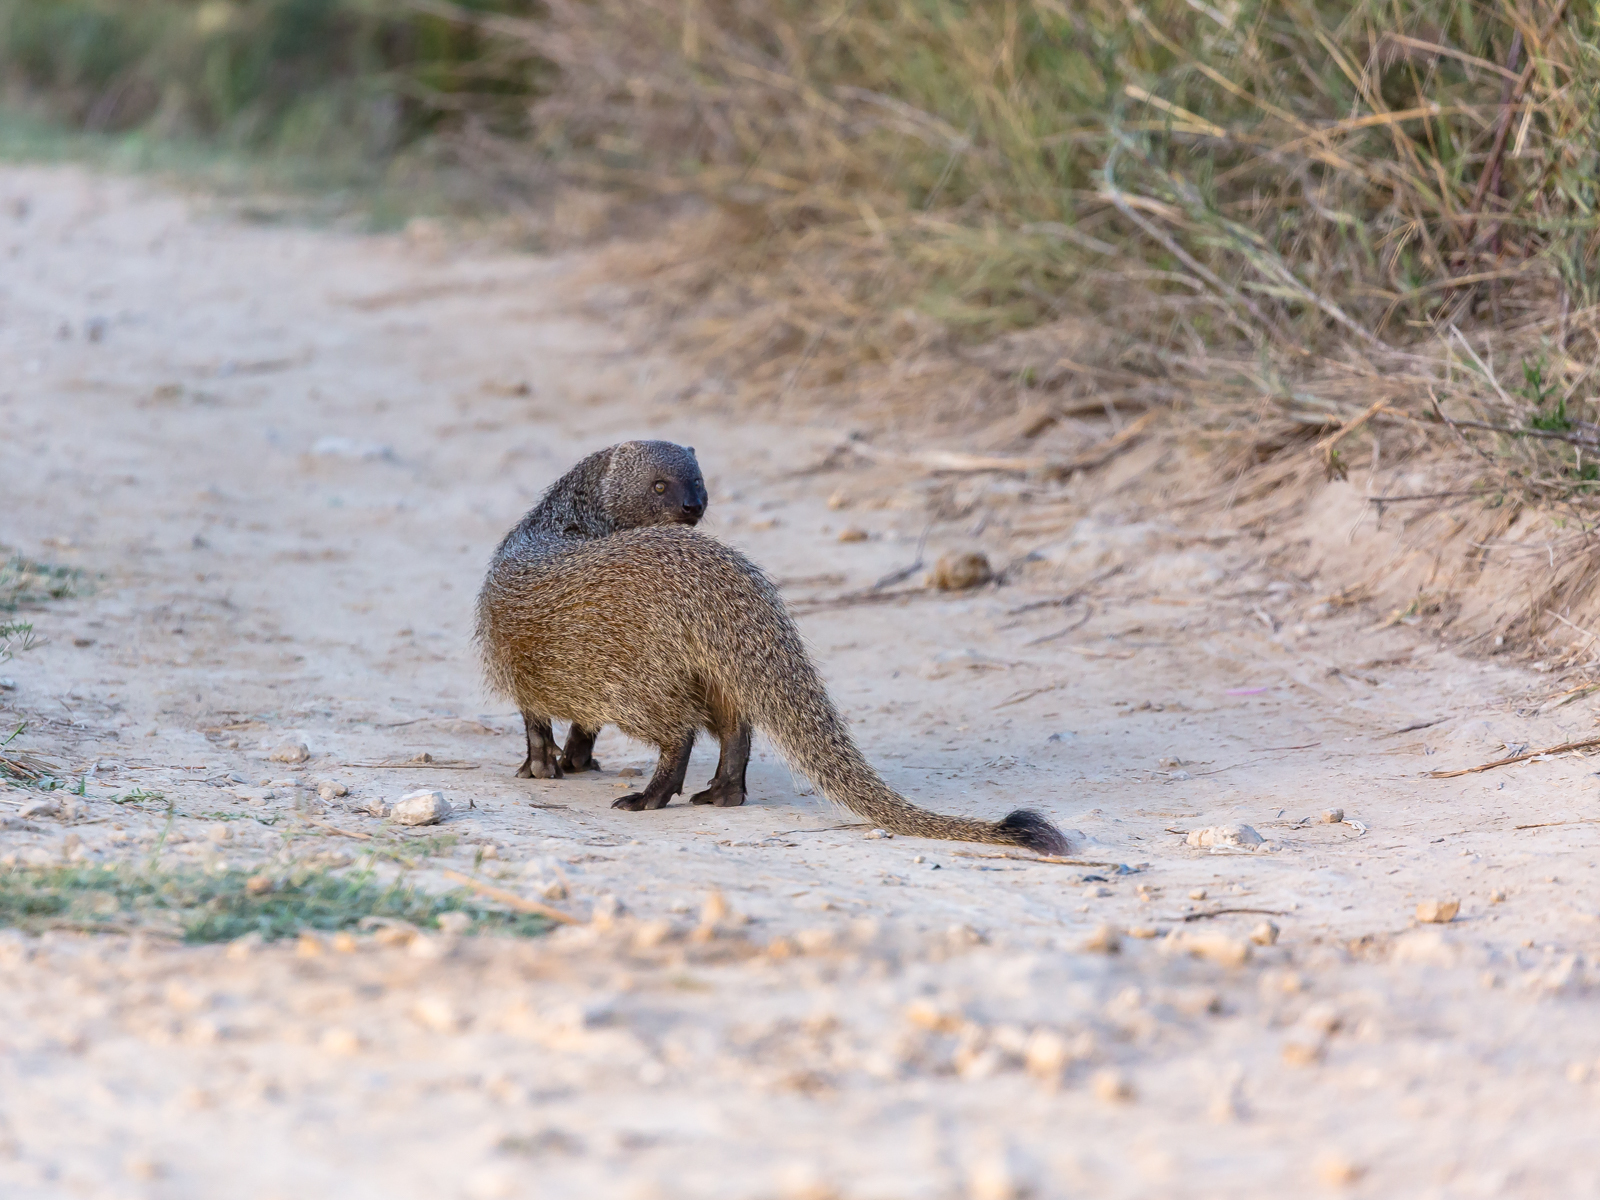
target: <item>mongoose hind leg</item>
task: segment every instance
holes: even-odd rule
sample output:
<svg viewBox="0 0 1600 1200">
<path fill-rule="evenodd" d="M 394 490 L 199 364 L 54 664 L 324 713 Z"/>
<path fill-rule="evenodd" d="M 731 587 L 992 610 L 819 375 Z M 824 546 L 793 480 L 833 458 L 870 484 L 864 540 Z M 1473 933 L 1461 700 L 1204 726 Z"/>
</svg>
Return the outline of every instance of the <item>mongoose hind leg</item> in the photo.
<svg viewBox="0 0 1600 1200">
<path fill-rule="evenodd" d="M 691 796 L 691 803 L 699 805 L 713 805 L 721 807 L 742 806 L 746 798 L 746 774 L 752 741 L 752 727 L 747 723 L 739 723 L 732 733 L 721 738 L 721 752 L 716 770 L 707 788 Z"/>
<path fill-rule="evenodd" d="M 520 778 L 537 778 L 560 779 L 563 773 L 558 762 L 558 747 L 554 738 L 550 720 L 524 710 L 522 714 L 525 724 L 527 748 L 527 756 L 516 774 Z"/>
<path fill-rule="evenodd" d="M 564 750 L 559 761 L 559 768 L 566 773 L 579 773 L 591 770 L 599 771 L 602 767 L 592 756 L 593 746 L 599 730 L 591 731 L 583 728 L 575 721 L 570 727 Z"/>
<path fill-rule="evenodd" d="M 693 748 L 694 736 L 692 731 L 678 746 L 662 745 L 654 775 L 641 793 L 628 793 L 613 802 L 612 808 L 633 811 L 656 809 L 666 806 L 672 796 L 681 792 Z"/>
</svg>

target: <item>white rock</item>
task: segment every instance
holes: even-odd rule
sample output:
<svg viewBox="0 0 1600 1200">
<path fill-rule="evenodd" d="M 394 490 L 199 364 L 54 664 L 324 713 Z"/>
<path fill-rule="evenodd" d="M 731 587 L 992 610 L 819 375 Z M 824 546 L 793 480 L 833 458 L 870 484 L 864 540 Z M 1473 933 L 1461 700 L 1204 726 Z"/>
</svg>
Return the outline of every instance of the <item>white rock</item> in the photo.
<svg viewBox="0 0 1600 1200">
<path fill-rule="evenodd" d="M 1264 839 L 1254 828 L 1246 824 L 1238 823 L 1192 830 L 1187 835 L 1186 842 L 1189 846 L 1204 848 L 1220 846 L 1231 846 L 1251 848 L 1262 844 Z"/>
<path fill-rule="evenodd" d="M 1320 818 L 1323 823 L 1334 824 L 1338 824 L 1344 822 L 1344 810 L 1341 808 L 1332 808 L 1322 812 Z"/>
<path fill-rule="evenodd" d="M 364 461 L 389 460 L 394 458 L 394 450 L 386 444 L 339 436 L 324 436 L 315 441 L 310 450 L 312 456 Z"/>
<path fill-rule="evenodd" d="M 393 808 L 390 803 L 379 798 L 374 798 L 368 803 L 366 810 L 370 815 L 381 818 L 390 816 Z"/>
<path fill-rule="evenodd" d="M 883 839 L 888 839 L 893 838 L 893 834 L 883 829 L 879 828 L 868 831 L 863 837 L 868 840 Z"/>
<path fill-rule="evenodd" d="M 1280 933 L 1279 927 L 1273 922 L 1268 920 L 1258 923 L 1251 932 L 1250 939 L 1255 945 L 1268 946 L 1276 944 Z"/>
<path fill-rule="evenodd" d="M 1431 899 L 1419 903 L 1416 908 L 1416 917 L 1419 922 L 1434 924 L 1448 924 L 1459 914 L 1460 904 L 1458 899 Z"/>
<path fill-rule="evenodd" d="M 448 818 L 454 810 L 453 806 L 440 791 L 420 790 L 403 795 L 394 805 L 390 814 L 397 823 L 410 826 L 422 826 L 436 824 Z"/>
<path fill-rule="evenodd" d="M 318 794 L 324 801 L 348 795 L 348 788 L 345 784 L 334 781 L 324 781 L 318 785 Z"/>
<path fill-rule="evenodd" d="M 268 755 L 269 761 L 288 763 L 302 763 L 308 760 L 311 756 L 309 749 L 304 742 L 292 741 L 285 741 L 273 749 Z"/>
<path fill-rule="evenodd" d="M 40 799 L 27 803 L 21 810 L 19 815 L 24 820 L 40 816 L 58 816 L 62 808 L 55 799 Z"/>
</svg>

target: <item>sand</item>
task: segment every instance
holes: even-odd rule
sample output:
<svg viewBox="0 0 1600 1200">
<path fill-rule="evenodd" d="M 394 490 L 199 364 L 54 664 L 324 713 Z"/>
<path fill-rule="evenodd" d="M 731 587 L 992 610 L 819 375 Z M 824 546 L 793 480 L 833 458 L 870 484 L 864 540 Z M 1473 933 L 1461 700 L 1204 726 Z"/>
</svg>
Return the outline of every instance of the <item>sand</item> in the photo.
<svg viewBox="0 0 1600 1200">
<path fill-rule="evenodd" d="M 527 257 L 437 234 L 371 236 L 259 221 L 220 202 L 74 168 L 0 169 L 0 542 L 88 573 L 91 589 L 28 614 L 42 643 L 1 665 L 0 718 L 84 782 L 63 812 L 0 828 L 0 857 L 13 862 L 360 863 L 367 842 L 400 836 L 366 807 L 426 786 L 457 807 L 411 878 L 442 891 L 461 873 L 558 907 L 585 922 L 530 942 L 450 936 L 189 947 L 164 938 L 0 933 L 0 1193 L 10 1197 L 564 1197 L 893 1200 L 954 1197 L 1580 1196 L 1600 1191 L 1595 775 L 1581 751 L 1443 780 L 1441 771 L 1590 736 L 1594 697 L 1558 704 L 1538 671 L 1458 656 L 1400 621 L 1324 602 L 1349 580 L 1292 574 L 1278 546 L 1142 505 L 1138 455 L 1072 483 L 930 472 L 844 451 L 850 429 L 811 413 L 753 417 L 717 408 L 689 365 L 639 347 L 626 290 L 596 286 L 590 259 Z M 707 530 L 747 551 L 783 583 L 836 698 L 888 781 L 929 808 L 977 816 L 1034 806 L 1082 837 L 1073 863 L 1044 863 L 989 847 L 867 836 L 759 744 L 744 808 L 612 811 L 655 754 L 608 731 L 596 746 L 603 772 L 560 781 L 519 781 L 520 722 L 480 686 L 470 641 L 473 597 L 490 549 L 547 484 L 585 452 L 636 435 L 695 445 L 711 489 Z M 1006 570 L 1004 585 L 862 603 L 860 590 L 915 561 L 975 548 Z M 1191 832 L 1242 824 L 1263 844 L 1192 846 Z M 1448 924 L 1418 924 L 1417 905 L 1454 899 Z M 703 742 L 688 783 L 704 787 L 716 754 Z M 267 759 L 284 742 L 306 744 L 303 765 Z M 0 787 L 0 818 L 38 795 Z M 136 787 L 165 796 L 162 804 L 116 804 Z"/>
</svg>

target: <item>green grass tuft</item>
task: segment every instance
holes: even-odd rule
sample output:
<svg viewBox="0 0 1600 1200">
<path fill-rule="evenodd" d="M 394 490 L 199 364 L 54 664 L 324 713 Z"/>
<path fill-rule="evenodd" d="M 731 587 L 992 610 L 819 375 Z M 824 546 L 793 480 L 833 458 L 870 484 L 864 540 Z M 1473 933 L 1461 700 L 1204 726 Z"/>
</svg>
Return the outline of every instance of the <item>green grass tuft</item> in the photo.
<svg viewBox="0 0 1600 1200">
<path fill-rule="evenodd" d="M 0 611 L 15 611 L 24 605 L 37 605 L 78 595 L 84 588 L 83 573 L 77 569 L 45 563 L 14 554 L 0 561 Z"/>
<path fill-rule="evenodd" d="M 223 942 L 256 933 L 269 940 L 295 936 L 304 931 L 332 932 L 357 928 L 366 917 L 400 920 L 424 929 L 437 929 L 440 915 L 458 911 L 472 918 L 471 933 L 536 936 L 551 928 L 542 917 L 498 911 L 460 892 L 436 896 L 400 881 L 383 885 L 368 871 L 337 874 L 324 870 L 292 870 L 267 891 L 251 891 L 252 872 L 236 869 L 215 873 L 192 870 L 159 871 L 97 866 L 18 867 L 0 871 L 0 924 L 32 932 L 66 928 L 87 932 L 128 933 L 144 929 L 175 936 L 192 943 Z"/>
</svg>

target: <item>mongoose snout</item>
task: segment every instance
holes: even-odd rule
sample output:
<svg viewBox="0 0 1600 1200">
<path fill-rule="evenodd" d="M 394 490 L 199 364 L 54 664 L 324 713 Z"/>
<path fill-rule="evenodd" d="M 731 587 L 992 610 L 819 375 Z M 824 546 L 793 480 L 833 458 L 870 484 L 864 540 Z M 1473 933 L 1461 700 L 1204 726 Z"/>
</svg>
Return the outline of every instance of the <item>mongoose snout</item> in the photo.
<svg viewBox="0 0 1600 1200">
<path fill-rule="evenodd" d="M 681 792 L 696 735 L 703 728 L 718 738 L 722 750 L 713 780 L 692 802 L 729 807 L 744 803 L 752 731 L 761 728 L 788 762 L 815 782 L 822 795 L 892 833 L 1016 845 L 1055 855 L 1068 851 L 1067 839 L 1039 813 L 1020 808 L 998 822 L 946 816 L 917 807 L 889 787 L 861 753 L 834 705 L 774 584 L 744 555 L 691 528 L 704 513 L 708 497 L 692 450 L 663 442 L 633 442 L 591 455 L 560 480 L 499 545 L 478 601 L 477 638 L 490 684 L 518 704 L 526 726 L 527 754 L 518 775 L 549 778 L 594 767 L 593 738 L 605 724 L 659 748 L 658 766 L 644 790 L 618 798 L 613 807 L 634 810 L 661 808 Z M 551 724 L 557 719 L 572 723 L 565 749 L 557 748 Z"/>
</svg>

